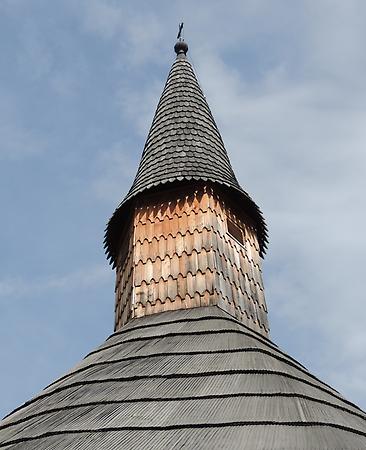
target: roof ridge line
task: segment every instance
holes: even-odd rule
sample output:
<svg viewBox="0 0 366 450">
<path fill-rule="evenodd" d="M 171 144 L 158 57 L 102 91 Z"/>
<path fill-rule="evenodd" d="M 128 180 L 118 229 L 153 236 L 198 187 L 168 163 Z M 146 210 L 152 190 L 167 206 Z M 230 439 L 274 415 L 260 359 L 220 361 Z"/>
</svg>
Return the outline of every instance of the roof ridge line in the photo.
<svg viewBox="0 0 366 450">
<path fill-rule="evenodd" d="M 302 371 L 303 371 L 302 366 L 291 361 L 286 358 L 259 347 L 243 347 L 243 348 L 224 350 L 225 349 L 213 350 L 209 350 L 186 352 L 172 352 L 150 353 L 146 355 L 141 355 L 129 356 L 122 358 L 98 361 L 84 366 L 72 372 L 68 373 L 46 386 L 44 390 L 76 374 L 83 372 L 89 368 L 104 365 L 117 363 L 127 361 L 131 361 L 148 358 L 152 358 L 164 356 L 203 355 L 234 353 L 245 353 L 256 352 L 265 354 L 273 357 Z M 310 373 L 305 369 L 306 374 Z"/>
<path fill-rule="evenodd" d="M 38 435 L 10 440 L 11 441 L 0 443 L 0 447 L 4 447 L 16 444 L 53 436 L 69 434 L 75 434 L 118 431 L 161 431 L 185 429 L 208 428 L 215 428 L 247 426 L 288 426 L 293 427 L 297 426 L 302 427 L 312 427 L 321 426 L 340 429 L 346 431 L 366 437 L 366 432 L 342 425 L 334 423 L 312 421 L 234 421 L 232 422 L 210 423 L 188 424 L 157 426 L 137 426 L 111 427 L 91 429 L 81 429 L 61 430 L 42 433 Z"/>
<path fill-rule="evenodd" d="M 112 383 L 154 379 L 165 379 L 188 378 L 198 378 L 212 376 L 237 375 L 240 374 L 260 374 L 277 375 L 292 379 L 308 385 L 327 393 L 336 398 L 356 408 L 363 412 L 358 406 L 345 399 L 338 393 L 324 383 L 318 380 L 320 384 L 320 386 L 306 379 L 284 372 L 265 369 L 228 369 L 230 370 L 216 371 L 209 371 L 197 373 L 185 373 L 177 374 L 173 373 L 167 374 L 143 375 L 139 375 L 123 377 L 107 378 L 96 380 L 88 380 L 78 381 L 65 386 L 61 386 L 49 392 L 44 392 L 26 402 L 9 413 L 3 419 L 37 401 L 39 399 L 51 396 L 53 394 L 73 387 L 85 385 L 112 382 Z"/>
<path fill-rule="evenodd" d="M 52 408 L 29 415 L 22 419 L 17 420 L 0 426 L 0 430 L 13 426 L 43 415 L 50 413 L 83 407 L 103 405 L 128 403 L 151 402 L 192 401 L 199 400 L 222 399 L 244 397 L 272 397 L 300 398 L 330 406 L 356 416 L 366 421 L 366 417 L 365 413 L 361 414 L 357 412 L 328 401 L 324 400 L 304 394 L 298 393 L 291 393 L 277 392 L 269 393 L 263 392 L 253 393 L 241 392 L 243 393 L 222 394 L 218 394 L 181 397 L 170 397 L 166 398 L 162 397 L 150 398 L 152 397 L 138 398 L 129 398 L 122 400 L 110 400 L 89 402 L 63 406 L 64 407 Z"/>
</svg>

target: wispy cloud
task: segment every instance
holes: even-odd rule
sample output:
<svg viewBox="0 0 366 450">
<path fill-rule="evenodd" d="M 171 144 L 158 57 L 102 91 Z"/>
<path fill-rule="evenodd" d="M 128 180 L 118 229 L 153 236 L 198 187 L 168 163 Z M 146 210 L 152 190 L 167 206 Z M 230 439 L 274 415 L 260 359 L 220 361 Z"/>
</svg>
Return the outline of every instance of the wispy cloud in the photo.
<svg viewBox="0 0 366 450">
<path fill-rule="evenodd" d="M 41 278 L 35 278 L 27 279 L 16 277 L 4 279 L 0 280 L 0 300 L 9 302 L 16 298 L 20 298 L 25 299 L 29 297 L 33 298 L 40 295 L 43 295 L 55 289 L 62 290 L 66 293 L 72 291 L 77 287 L 79 289 L 84 289 L 99 286 L 108 282 L 113 284 L 113 275 L 106 263 L 102 265 L 96 265 L 76 270 L 72 272 L 64 274 L 56 274 Z"/>
</svg>

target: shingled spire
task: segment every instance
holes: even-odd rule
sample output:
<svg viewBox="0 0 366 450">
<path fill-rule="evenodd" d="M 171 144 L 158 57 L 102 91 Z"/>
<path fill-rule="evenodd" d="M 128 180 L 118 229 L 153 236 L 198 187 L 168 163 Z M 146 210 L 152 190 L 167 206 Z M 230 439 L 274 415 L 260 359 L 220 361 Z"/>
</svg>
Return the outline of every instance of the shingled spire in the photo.
<svg viewBox="0 0 366 450">
<path fill-rule="evenodd" d="M 231 197 L 237 201 L 243 211 L 252 218 L 257 231 L 261 257 L 265 253 L 267 238 L 265 222 L 257 205 L 240 186 L 233 171 L 229 158 L 219 131 L 191 64 L 187 59 L 188 45 L 181 40 L 175 44 L 176 59 L 170 71 L 147 137 L 137 174 L 130 190 L 113 215 L 108 225 L 105 238 L 105 245 L 107 254 L 113 264 L 116 262 L 121 231 L 127 219 L 133 199 L 152 190 L 163 190 L 173 184 L 195 181 L 208 181 L 222 187 Z"/>
</svg>

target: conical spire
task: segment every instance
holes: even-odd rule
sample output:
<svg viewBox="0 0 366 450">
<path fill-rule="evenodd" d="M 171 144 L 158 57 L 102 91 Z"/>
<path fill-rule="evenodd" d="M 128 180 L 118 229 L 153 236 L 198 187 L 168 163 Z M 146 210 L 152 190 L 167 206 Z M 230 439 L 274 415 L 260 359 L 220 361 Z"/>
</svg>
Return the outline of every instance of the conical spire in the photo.
<svg viewBox="0 0 366 450">
<path fill-rule="evenodd" d="M 171 68 L 152 123 L 145 145 L 136 177 L 130 190 L 113 215 L 107 227 L 105 241 L 106 252 L 112 263 L 116 262 L 117 247 L 124 217 L 128 212 L 130 201 L 138 195 L 148 190 L 155 189 L 161 189 L 173 183 L 193 181 L 208 181 L 223 186 L 237 202 L 241 204 L 243 211 L 253 219 L 256 227 L 262 257 L 265 251 L 267 239 L 265 223 L 259 208 L 244 190 L 240 186 L 236 178 L 231 165 L 222 139 L 205 97 L 200 87 L 191 64 L 186 57 L 188 46 L 183 40 L 179 40 L 175 46 L 177 57 Z"/>
</svg>

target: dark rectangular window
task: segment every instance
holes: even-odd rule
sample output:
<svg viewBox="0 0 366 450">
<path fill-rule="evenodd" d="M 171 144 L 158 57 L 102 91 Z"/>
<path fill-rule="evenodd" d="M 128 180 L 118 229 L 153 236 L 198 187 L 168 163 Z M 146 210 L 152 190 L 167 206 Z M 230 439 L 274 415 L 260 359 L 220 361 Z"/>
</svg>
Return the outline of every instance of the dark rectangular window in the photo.
<svg viewBox="0 0 366 450">
<path fill-rule="evenodd" d="M 227 219 L 227 221 L 228 233 L 238 241 L 242 244 L 244 244 L 244 237 L 243 232 L 239 226 L 238 226 L 233 222 L 229 219 Z"/>
</svg>

